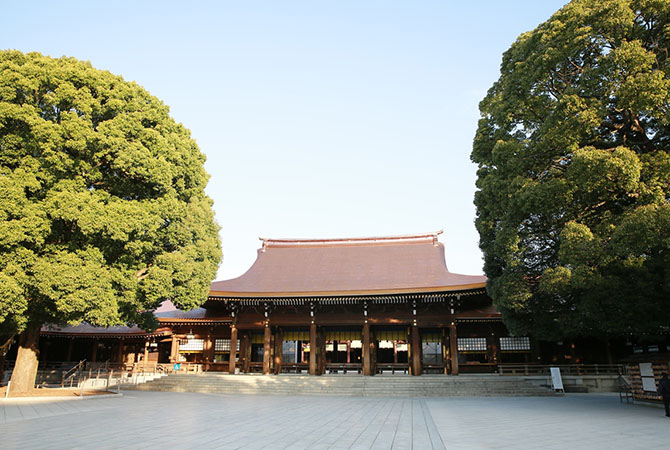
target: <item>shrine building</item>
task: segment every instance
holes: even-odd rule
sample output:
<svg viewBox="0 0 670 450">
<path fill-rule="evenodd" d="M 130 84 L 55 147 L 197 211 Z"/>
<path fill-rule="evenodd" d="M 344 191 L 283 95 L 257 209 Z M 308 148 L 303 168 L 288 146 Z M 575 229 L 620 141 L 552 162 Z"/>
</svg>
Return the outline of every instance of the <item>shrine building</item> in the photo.
<svg viewBox="0 0 670 450">
<path fill-rule="evenodd" d="M 42 332 L 43 359 L 105 361 L 197 365 L 199 370 L 235 373 L 308 373 L 312 375 L 357 372 L 367 376 L 382 373 L 434 373 L 447 374 L 496 372 L 499 363 L 526 363 L 531 361 L 531 340 L 527 337 L 510 337 L 486 290 L 486 277 L 452 273 L 447 269 L 444 247 L 437 232 L 402 236 L 341 239 L 263 239 L 256 260 L 247 272 L 237 278 L 213 282 L 204 307 L 185 312 L 165 304 L 155 312 L 161 326 L 151 334 L 136 328 L 122 327 L 101 329 L 84 324 L 65 328 L 45 327 Z"/>
</svg>

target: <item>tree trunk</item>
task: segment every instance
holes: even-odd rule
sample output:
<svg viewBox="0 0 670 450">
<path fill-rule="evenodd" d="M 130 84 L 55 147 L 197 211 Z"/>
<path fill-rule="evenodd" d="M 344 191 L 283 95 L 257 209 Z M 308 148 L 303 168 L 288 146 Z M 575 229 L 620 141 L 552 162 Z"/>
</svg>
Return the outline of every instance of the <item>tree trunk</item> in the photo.
<svg viewBox="0 0 670 450">
<path fill-rule="evenodd" d="M 31 391 L 34 387 L 37 373 L 39 350 L 38 348 L 41 324 L 29 324 L 27 328 L 19 335 L 19 345 L 14 369 L 11 376 L 11 388 L 10 393 L 20 393 Z"/>
</svg>

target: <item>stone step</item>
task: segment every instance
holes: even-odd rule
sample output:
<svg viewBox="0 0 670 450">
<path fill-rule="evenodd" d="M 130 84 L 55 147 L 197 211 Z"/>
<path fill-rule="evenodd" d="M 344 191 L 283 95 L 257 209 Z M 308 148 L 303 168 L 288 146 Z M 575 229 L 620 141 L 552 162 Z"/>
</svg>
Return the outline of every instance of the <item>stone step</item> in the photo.
<svg viewBox="0 0 670 450">
<path fill-rule="evenodd" d="M 129 389 L 181 392 L 198 392 L 222 394 L 298 395 L 375 396 L 386 397 L 477 396 L 521 396 L 554 395 L 551 390 L 530 384 L 519 378 L 492 376 L 462 376 L 458 377 L 434 376 L 411 377 L 407 376 L 380 376 L 374 377 L 352 376 L 331 376 L 311 377 L 299 375 L 277 376 L 198 374 L 174 374 L 142 385 L 130 386 Z"/>
</svg>

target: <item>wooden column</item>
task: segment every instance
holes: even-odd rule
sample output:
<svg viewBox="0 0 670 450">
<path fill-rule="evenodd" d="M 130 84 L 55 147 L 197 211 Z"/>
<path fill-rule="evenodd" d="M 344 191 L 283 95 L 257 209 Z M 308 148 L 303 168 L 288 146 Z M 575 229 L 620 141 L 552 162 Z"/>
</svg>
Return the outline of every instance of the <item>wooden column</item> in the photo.
<svg viewBox="0 0 670 450">
<path fill-rule="evenodd" d="M 274 361 L 274 374 L 281 374 L 281 370 L 283 355 L 283 339 L 282 332 L 281 328 L 277 328 L 275 331 Z"/>
<path fill-rule="evenodd" d="M 497 366 L 500 362 L 500 352 L 498 336 L 492 333 L 487 337 L 487 356 L 490 362 L 496 364 L 495 370 L 497 371 Z"/>
<path fill-rule="evenodd" d="M 231 324 L 230 352 L 229 364 L 228 371 L 229 374 L 234 374 L 236 366 L 237 342 L 237 329 L 235 324 Z"/>
<path fill-rule="evenodd" d="M 269 321 L 266 321 L 264 332 L 264 342 L 263 365 L 263 374 L 269 374 L 271 367 L 271 331 Z"/>
<path fill-rule="evenodd" d="M 123 360 L 124 355 L 123 353 L 125 340 L 124 338 L 120 338 L 118 347 L 117 360 L 120 363 L 124 363 L 124 358 Z"/>
<path fill-rule="evenodd" d="M 248 373 L 250 369 L 251 349 L 250 337 L 248 332 L 244 332 L 240 344 L 240 350 L 241 372 Z"/>
<path fill-rule="evenodd" d="M 317 331 L 317 373 L 322 376 L 325 372 L 326 360 L 326 349 L 325 351 L 326 343 L 326 336 L 325 329 L 322 328 Z"/>
<path fill-rule="evenodd" d="M 612 352 L 611 341 L 606 339 L 605 344 L 605 352 L 607 360 L 607 364 L 609 365 L 613 365 L 614 364 L 614 360 Z"/>
<path fill-rule="evenodd" d="M 449 327 L 450 354 L 451 360 L 451 375 L 459 375 L 458 353 L 457 332 L 456 324 L 452 323 Z"/>
<path fill-rule="evenodd" d="M 177 337 L 173 334 L 171 337 L 171 345 L 170 358 L 169 358 L 171 363 L 175 363 L 178 362 L 179 345 Z"/>
<path fill-rule="evenodd" d="M 73 348 L 74 338 L 70 338 L 69 340 L 67 353 L 66 360 L 68 361 L 72 361 L 72 352 Z"/>
<path fill-rule="evenodd" d="M 210 332 L 208 332 L 205 338 L 203 348 L 203 352 L 205 371 L 209 370 L 212 363 L 213 363 L 215 352 L 214 344 L 214 340 L 212 337 Z"/>
<path fill-rule="evenodd" d="M 93 340 L 91 352 L 91 362 L 96 362 L 97 358 L 97 352 L 98 342 L 98 338 L 94 339 Z"/>
<path fill-rule="evenodd" d="M 363 375 L 368 376 L 374 375 L 373 371 L 372 356 L 373 344 L 371 340 L 370 329 L 369 323 L 366 321 L 363 326 L 362 335 L 362 348 L 363 370 Z"/>
<path fill-rule="evenodd" d="M 449 363 L 450 355 L 449 340 L 447 332 L 447 329 L 443 328 L 441 330 L 442 339 L 442 343 L 441 348 L 442 346 L 443 368 L 443 372 L 445 375 L 449 373 Z"/>
<path fill-rule="evenodd" d="M 422 371 L 422 365 L 421 356 L 422 352 L 420 335 L 418 326 L 411 326 L 411 334 L 412 358 L 411 363 L 412 375 L 416 376 L 421 375 Z"/>
<path fill-rule="evenodd" d="M 530 352 L 531 358 L 530 363 L 535 364 L 541 364 L 542 361 L 540 345 L 538 340 L 530 336 Z"/>
<path fill-rule="evenodd" d="M 317 328 L 315 323 L 311 323 L 310 328 L 310 341 L 309 364 L 309 375 L 317 375 Z"/>
<path fill-rule="evenodd" d="M 145 367 L 146 367 L 149 361 L 149 351 L 150 341 L 146 339 L 145 343 L 143 361 Z"/>
<path fill-rule="evenodd" d="M 46 362 L 48 361 L 47 356 L 48 358 L 47 352 L 50 345 L 50 341 L 49 339 L 45 337 L 45 338 L 41 339 L 40 346 L 40 353 L 39 355 L 40 361 Z M 0 375 L 0 383 L 3 379 Z"/>
</svg>

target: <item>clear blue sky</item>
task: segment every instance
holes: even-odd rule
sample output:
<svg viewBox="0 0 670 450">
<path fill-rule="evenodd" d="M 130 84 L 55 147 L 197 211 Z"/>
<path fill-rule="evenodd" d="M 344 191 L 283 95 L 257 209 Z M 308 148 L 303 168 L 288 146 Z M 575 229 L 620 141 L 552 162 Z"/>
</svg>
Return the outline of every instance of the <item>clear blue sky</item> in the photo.
<svg viewBox="0 0 670 450">
<path fill-rule="evenodd" d="M 479 114 L 478 103 L 499 75 L 500 56 L 522 32 L 531 30 L 564 4 L 565 0 L 413 1 L 222 1 L 218 2 L 120 1 L 106 2 L 84 1 L 4 1 L 0 9 L 0 47 L 75 57 L 139 83 L 170 106 L 173 117 L 189 129 L 208 159 L 205 167 L 212 176 L 207 191 L 214 200 L 217 219 L 221 226 L 224 257 L 218 278 L 239 276 L 255 261 L 258 237 L 348 237 L 405 234 L 442 229 L 450 271 L 481 275 L 482 263 L 474 221 L 475 165 L 468 160 Z"/>
</svg>

